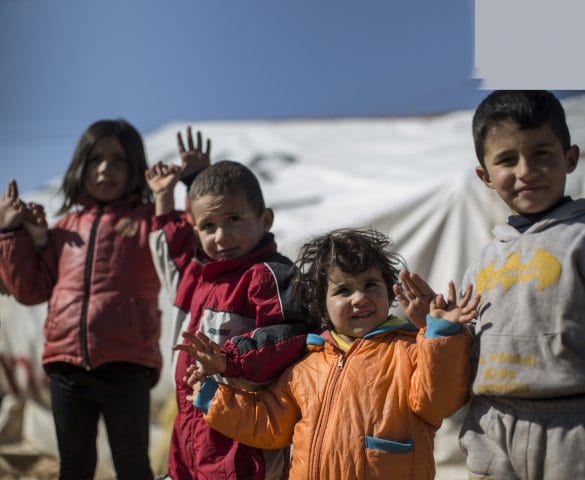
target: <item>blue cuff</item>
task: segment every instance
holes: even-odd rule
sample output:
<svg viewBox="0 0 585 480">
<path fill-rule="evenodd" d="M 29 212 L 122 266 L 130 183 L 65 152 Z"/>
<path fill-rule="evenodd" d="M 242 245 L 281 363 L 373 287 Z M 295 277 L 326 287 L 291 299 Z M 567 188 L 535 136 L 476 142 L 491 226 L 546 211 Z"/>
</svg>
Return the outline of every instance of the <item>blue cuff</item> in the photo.
<svg viewBox="0 0 585 480">
<path fill-rule="evenodd" d="M 426 326 L 425 338 L 439 338 L 451 336 L 459 333 L 461 329 L 461 325 L 459 323 L 453 322 L 443 319 L 436 318 L 428 315 L 426 317 L 427 328 Z"/>
<path fill-rule="evenodd" d="M 324 338 L 317 334 L 309 333 L 306 338 L 306 344 L 309 345 L 315 345 L 319 346 L 323 345 L 325 341 Z"/>
<path fill-rule="evenodd" d="M 194 407 L 199 409 L 205 414 L 207 414 L 209 409 L 210 404 L 218 388 L 218 384 L 211 378 L 207 378 L 202 384 L 193 402 Z"/>
</svg>

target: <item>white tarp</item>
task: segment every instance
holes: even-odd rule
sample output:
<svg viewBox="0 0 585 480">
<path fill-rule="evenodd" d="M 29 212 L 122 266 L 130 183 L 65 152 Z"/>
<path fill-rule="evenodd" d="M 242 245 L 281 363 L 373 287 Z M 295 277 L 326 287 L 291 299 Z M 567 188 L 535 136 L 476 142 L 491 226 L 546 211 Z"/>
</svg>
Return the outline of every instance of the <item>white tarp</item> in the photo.
<svg viewBox="0 0 585 480">
<path fill-rule="evenodd" d="M 474 175 L 476 162 L 471 135 L 471 111 L 463 111 L 440 116 L 397 119 L 346 119 L 192 123 L 193 127 L 212 140 L 212 161 L 229 158 L 249 165 L 260 178 L 267 204 L 275 210 L 274 232 L 281 251 L 294 258 L 297 248 L 308 236 L 339 227 L 374 227 L 390 235 L 411 269 L 423 275 L 437 291 L 444 291 L 450 278 L 458 284 L 472 255 L 490 239 L 493 224 L 506 218 L 507 212 L 502 203 Z M 44 306 L 29 308 L 17 305 L 10 297 L 0 297 L 0 387 L 3 393 L 17 396 L 33 403 L 36 414 L 43 410 L 50 417 L 45 379 L 40 364 Z M 164 160 L 178 163 L 175 141 L 177 131 L 184 131 L 188 123 L 174 123 L 144 137 L 149 161 Z M 170 338 L 169 299 L 160 295 L 164 313 L 162 345 L 165 365 L 161 381 L 153 393 L 153 409 L 160 408 L 173 389 L 172 373 L 169 368 Z M 564 100 L 573 142 L 585 148 L 585 95 Z M 22 435 L 39 449 L 54 454 L 56 450 L 50 420 L 42 430 L 38 420 L 28 420 L 26 414 Z M 452 445 L 444 451 L 440 444 L 437 449 L 438 478 L 465 478 L 460 471 L 448 473 L 450 451 L 457 448 L 455 429 L 446 437 Z M 51 214 L 60 203 L 54 194 L 60 182 L 57 178 L 43 190 L 23 193 L 24 200 L 42 202 Z M 568 177 L 568 192 L 576 198 L 585 194 L 585 163 L 583 159 L 577 170 Z M 185 198 L 184 187 L 177 188 L 176 203 L 182 208 Z M 102 456 L 108 455 L 102 438 Z M 153 437 L 156 442 L 157 431 L 153 421 Z M 0 420 L 0 443 L 2 436 L 2 424 Z"/>
</svg>

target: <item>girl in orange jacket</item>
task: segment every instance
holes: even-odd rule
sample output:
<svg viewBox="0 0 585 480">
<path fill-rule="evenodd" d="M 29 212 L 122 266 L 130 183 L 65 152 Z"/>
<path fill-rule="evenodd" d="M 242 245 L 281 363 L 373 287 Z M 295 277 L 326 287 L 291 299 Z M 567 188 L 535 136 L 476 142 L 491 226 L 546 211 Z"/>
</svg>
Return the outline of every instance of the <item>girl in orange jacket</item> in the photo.
<svg viewBox="0 0 585 480">
<path fill-rule="evenodd" d="M 435 294 L 421 278 L 404 270 L 399 273 L 400 257 L 386 251 L 388 240 L 378 233 L 352 230 L 338 230 L 312 240 L 301 248 L 295 276 L 295 291 L 313 319 L 322 322 L 325 328 L 320 335 L 307 335 L 308 355 L 290 368 L 272 385 L 255 393 L 205 380 L 193 403 L 205 413 L 205 419 L 211 427 L 246 444 L 261 448 L 279 448 L 293 443 L 290 479 L 434 479 L 433 438 L 443 419 L 462 407 L 468 397 L 470 338 L 463 324 L 475 317 L 480 297 L 471 298 L 471 289 L 456 303 L 455 286 L 450 282 L 448 299 Z M 193 349 L 203 365 L 217 363 L 218 349 L 200 334 L 193 341 Z M 413 323 L 388 315 L 390 305 L 396 297 Z"/>
</svg>

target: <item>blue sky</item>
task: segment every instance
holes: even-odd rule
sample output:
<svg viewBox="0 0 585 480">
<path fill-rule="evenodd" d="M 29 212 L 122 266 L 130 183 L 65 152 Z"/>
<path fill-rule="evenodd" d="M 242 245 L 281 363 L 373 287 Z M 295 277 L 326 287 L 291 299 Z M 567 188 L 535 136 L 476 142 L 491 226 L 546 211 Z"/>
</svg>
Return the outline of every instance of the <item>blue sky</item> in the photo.
<svg viewBox="0 0 585 480">
<path fill-rule="evenodd" d="M 91 123 L 100 118 L 125 117 L 145 135 L 168 122 L 260 118 L 417 115 L 474 107 L 485 94 L 473 74 L 473 0 L 436 1 L 348 0 L 102 0 L 95 2 L 72 0 L 0 0 L 0 155 L 2 188 L 12 177 L 17 179 L 23 192 L 63 173 L 80 134 Z"/>
</svg>

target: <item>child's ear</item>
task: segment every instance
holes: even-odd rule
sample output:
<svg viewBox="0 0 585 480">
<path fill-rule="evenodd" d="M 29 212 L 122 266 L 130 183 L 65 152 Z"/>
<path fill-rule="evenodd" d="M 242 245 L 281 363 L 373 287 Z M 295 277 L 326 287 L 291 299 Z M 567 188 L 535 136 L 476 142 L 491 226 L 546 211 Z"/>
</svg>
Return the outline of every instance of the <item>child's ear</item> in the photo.
<svg viewBox="0 0 585 480">
<path fill-rule="evenodd" d="M 580 150 L 577 145 L 573 145 L 567 152 L 565 155 L 568 163 L 567 166 L 567 173 L 571 173 L 576 169 L 578 162 L 580 154 Z"/>
<path fill-rule="evenodd" d="M 489 175 L 485 168 L 481 166 L 477 166 L 475 170 L 476 174 L 478 177 L 488 188 L 493 189 L 495 188 L 493 184 L 490 179 Z"/>
<path fill-rule="evenodd" d="M 270 208 L 265 208 L 262 213 L 260 217 L 260 220 L 263 228 L 265 232 L 268 232 L 271 228 L 273 224 L 274 217 L 274 213 L 272 209 Z"/>
</svg>

